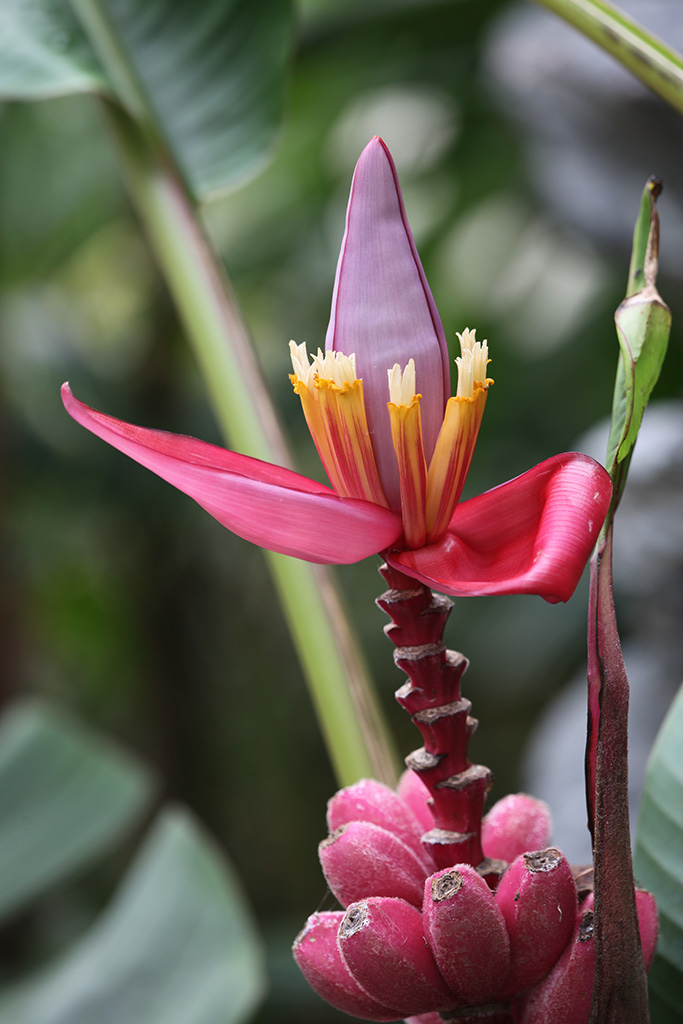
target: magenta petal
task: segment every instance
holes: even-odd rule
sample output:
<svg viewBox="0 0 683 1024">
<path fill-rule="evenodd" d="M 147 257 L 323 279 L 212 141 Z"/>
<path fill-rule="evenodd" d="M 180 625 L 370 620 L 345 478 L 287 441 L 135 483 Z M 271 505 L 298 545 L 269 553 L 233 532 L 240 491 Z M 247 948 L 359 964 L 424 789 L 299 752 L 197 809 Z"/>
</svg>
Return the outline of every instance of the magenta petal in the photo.
<svg viewBox="0 0 683 1024">
<path fill-rule="evenodd" d="M 482 595 L 528 593 L 540 595 L 550 602 L 565 601 L 571 597 L 599 533 L 610 501 L 611 483 L 605 470 L 587 455 L 566 453 L 547 459 L 526 473 L 458 506 L 445 536 L 437 543 L 418 550 L 386 554 L 390 564 L 435 589 L 454 595 Z"/>
<path fill-rule="evenodd" d="M 355 170 L 347 212 L 345 232 L 338 263 L 325 348 L 355 355 L 358 375 L 363 379 L 367 416 L 382 485 L 392 508 L 399 508 L 398 477 L 387 409 L 388 393 L 387 372 L 397 361 L 403 368 L 411 357 L 415 359 L 417 390 L 424 396 L 421 405 L 423 439 L 428 463 L 433 452 L 450 389 L 447 345 L 441 321 L 423 271 L 408 222 L 393 161 L 383 141 L 375 136 L 362 152 Z"/>
<path fill-rule="evenodd" d="M 321 563 L 336 564 L 355 562 L 379 551 L 388 543 L 395 543 L 402 530 L 400 516 L 370 502 L 341 498 L 328 488 L 296 473 L 186 436 L 138 427 L 99 412 L 78 401 L 66 383 L 62 389 L 63 402 L 70 415 L 84 427 L 194 499 L 223 525 L 245 539 L 274 551 Z"/>
</svg>

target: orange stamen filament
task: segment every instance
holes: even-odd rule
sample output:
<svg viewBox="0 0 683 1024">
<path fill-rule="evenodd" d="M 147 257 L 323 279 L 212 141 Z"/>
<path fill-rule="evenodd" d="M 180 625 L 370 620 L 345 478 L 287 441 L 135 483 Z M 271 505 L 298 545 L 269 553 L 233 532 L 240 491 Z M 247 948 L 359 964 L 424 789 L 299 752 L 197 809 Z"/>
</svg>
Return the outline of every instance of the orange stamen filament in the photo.
<svg viewBox="0 0 683 1024">
<path fill-rule="evenodd" d="M 425 516 L 427 485 L 427 471 L 423 450 L 420 408 L 421 395 L 415 393 L 415 366 L 412 358 L 402 374 L 399 364 L 395 364 L 392 370 L 388 371 L 390 398 L 388 405 L 393 443 L 397 460 L 405 544 L 409 548 L 420 548 L 426 543 L 426 525 Z"/>
<path fill-rule="evenodd" d="M 320 349 L 310 365 L 305 346 L 289 342 L 294 372 L 290 377 L 296 391 L 300 396 L 306 421 L 330 481 L 337 492 L 344 497 L 362 498 L 388 507 L 379 479 L 366 420 L 362 381 L 356 378 L 355 357 L 331 352 L 323 354 Z"/>
<path fill-rule="evenodd" d="M 429 467 L 427 482 L 427 502 L 426 519 L 428 544 L 437 541 L 447 529 L 461 495 L 472 460 L 483 415 L 488 387 L 494 381 L 486 376 L 488 350 L 486 342 L 476 342 L 474 331 L 465 330 L 460 337 L 462 355 L 455 360 L 458 366 L 458 385 L 456 395 L 448 400 L 442 426 Z"/>
</svg>

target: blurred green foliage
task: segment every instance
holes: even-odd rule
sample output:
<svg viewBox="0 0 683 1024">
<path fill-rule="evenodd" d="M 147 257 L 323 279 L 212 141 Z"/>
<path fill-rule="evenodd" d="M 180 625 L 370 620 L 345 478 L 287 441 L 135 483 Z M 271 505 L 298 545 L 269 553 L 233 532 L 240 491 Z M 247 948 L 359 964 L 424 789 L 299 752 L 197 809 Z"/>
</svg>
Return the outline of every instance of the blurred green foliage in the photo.
<svg viewBox="0 0 683 1024">
<path fill-rule="evenodd" d="M 156 765 L 166 794 L 186 802 L 227 848 L 246 886 L 272 952 L 272 993 L 259 1019 L 302 1022 L 337 1018 L 312 995 L 290 965 L 289 943 L 309 912 L 329 901 L 315 855 L 333 779 L 289 639 L 259 551 L 230 535 L 183 497 L 75 427 L 62 411 L 58 385 L 70 378 L 81 399 L 122 418 L 220 442 L 198 374 L 119 179 L 94 98 L 82 96 L 34 105 L 6 104 L 0 111 L 3 163 L 0 209 L 4 240 L 0 270 L 0 455 L 4 485 L 0 519 L 0 698 L 33 692 L 57 698 Z M 501 0 L 366 0 L 299 3 L 286 115 L 273 161 L 254 181 L 206 207 L 206 220 L 232 277 L 270 387 L 305 474 L 322 473 L 287 378 L 289 338 L 322 345 L 351 174 L 359 152 L 372 133 L 382 134 L 395 156 L 414 233 L 449 339 L 467 325 L 489 340 L 494 381 L 467 492 L 474 493 L 514 476 L 554 452 L 575 447 L 579 434 L 609 413 L 617 345 L 611 317 L 623 294 L 629 248 L 602 246 L 545 206 L 531 180 L 523 136 L 492 96 L 485 58 L 493 26 L 511 5 Z M 565 607 L 522 597 L 456 601 L 448 641 L 473 659 L 464 687 L 481 722 L 472 755 L 494 769 L 497 797 L 518 787 L 520 754 L 539 710 L 584 660 L 585 588 Z M 417 735 L 391 696 L 400 683 L 373 599 L 382 587 L 370 562 L 337 571 L 401 751 L 417 746 Z M 681 397 L 681 348 L 676 345 L 655 397 Z M 31 957 L 45 923 L 39 907 L 20 927 L 22 956 Z M 641 147 L 640 185 L 655 171 Z M 78 899 L 101 900 L 101 886 L 90 886 Z M 630 232 L 638 191 L 622 216 Z M 666 226 L 666 191 L 659 208 Z"/>
</svg>

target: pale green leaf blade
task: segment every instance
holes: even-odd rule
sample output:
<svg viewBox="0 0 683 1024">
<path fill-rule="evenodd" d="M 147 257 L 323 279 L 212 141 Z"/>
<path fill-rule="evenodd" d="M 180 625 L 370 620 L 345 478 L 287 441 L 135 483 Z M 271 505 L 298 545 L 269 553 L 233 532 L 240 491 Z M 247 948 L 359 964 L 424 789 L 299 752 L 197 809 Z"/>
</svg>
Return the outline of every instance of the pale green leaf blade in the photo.
<svg viewBox="0 0 683 1024">
<path fill-rule="evenodd" d="M 107 87 L 97 61 L 80 27 L 76 22 L 65 0 L 4 0 L 0 5 L 0 98 L 26 100 L 46 99 L 78 92 L 106 91 Z"/>
<path fill-rule="evenodd" d="M 273 145 L 283 109 L 286 62 L 291 34 L 291 8 L 287 0 L 204 0 L 200 4 L 187 0 L 106 0 L 107 12 L 149 101 L 154 116 L 196 198 L 225 189 L 259 168 Z"/>
<path fill-rule="evenodd" d="M 72 0 L 78 25 L 66 0 L 9 0 L 0 6 L 0 99 L 37 99 L 87 90 L 115 96 L 134 118 L 143 119 L 170 148 L 196 200 L 231 187 L 259 169 L 273 147 L 283 111 L 285 77 L 292 32 L 291 0 L 203 0 L 200 4 L 186 0 Z"/>
<path fill-rule="evenodd" d="M 164 814 L 142 849 L 108 910 L 84 938 L 49 970 L 0 999 L 0 1024 L 160 1024 L 237 1024 L 251 1013 L 264 991 L 262 953 L 240 889 L 220 853 L 187 815 L 178 810 Z"/>
<path fill-rule="evenodd" d="M 153 789 L 150 777 L 140 764 L 56 709 L 38 701 L 19 704 L 5 714 L 0 724 L 0 917 L 4 917 L 91 862 L 127 832 L 149 802 Z"/>
<path fill-rule="evenodd" d="M 650 757 L 637 826 L 634 866 L 637 881 L 656 896 L 660 919 L 660 932 L 658 950 L 649 978 L 651 998 L 651 1024 L 664 1024 L 680 1020 L 681 994 L 683 990 L 683 761 L 680 755 L 683 744 L 683 689 L 682 687 L 662 726 Z"/>
</svg>

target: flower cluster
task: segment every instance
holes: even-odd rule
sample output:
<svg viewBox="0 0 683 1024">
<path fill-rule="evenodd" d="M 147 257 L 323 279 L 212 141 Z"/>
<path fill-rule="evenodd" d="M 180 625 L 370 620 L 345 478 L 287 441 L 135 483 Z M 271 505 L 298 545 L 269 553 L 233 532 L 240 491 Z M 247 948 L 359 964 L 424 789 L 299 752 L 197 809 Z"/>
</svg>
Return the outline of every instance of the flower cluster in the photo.
<svg viewBox="0 0 683 1024">
<path fill-rule="evenodd" d="M 474 330 L 461 332 L 457 392 L 452 398 L 446 337 L 408 225 L 394 164 L 383 141 L 375 137 L 362 152 L 354 175 L 324 352 L 310 360 L 303 345 L 291 344 L 294 386 L 332 487 L 326 486 L 291 471 L 195 439 L 131 425 L 88 407 L 74 397 L 67 383 L 62 388 L 63 403 L 74 420 L 190 496 L 231 531 L 263 547 L 318 563 L 351 563 L 377 553 L 403 573 L 445 593 L 459 595 L 535 593 L 552 602 L 570 598 L 603 522 L 611 492 L 609 477 L 596 462 L 578 453 L 553 456 L 519 477 L 472 499 L 459 501 L 474 451 L 489 386 L 487 343 L 476 341 Z"/>
<path fill-rule="evenodd" d="M 456 360 L 458 375 L 457 394 L 446 401 L 444 417 L 428 464 L 425 458 L 422 428 L 421 395 L 416 392 L 416 366 L 412 356 L 404 368 L 397 362 L 388 370 L 387 409 L 398 480 L 404 544 L 411 551 L 439 541 L 446 532 L 461 495 L 474 452 L 491 378 L 487 378 L 488 343 L 476 341 L 475 332 L 468 329 L 458 335 L 462 353 Z M 348 356 L 338 351 L 321 352 L 310 362 L 304 345 L 289 344 L 294 371 L 290 378 L 301 399 L 306 420 L 323 465 L 338 494 L 390 507 L 381 483 L 367 419 L 362 380 L 357 377 L 355 352 Z M 386 480 L 388 494 L 394 481 Z"/>
<path fill-rule="evenodd" d="M 588 1015 L 595 958 L 592 930 L 592 894 L 580 903 L 571 867 L 559 851 L 548 846 L 551 825 L 549 811 L 544 803 L 522 794 L 505 797 L 491 808 L 482 825 L 482 845 L 487 859 L 477 868 L 461 863 L 437 871 L 428 848 L 419 841 L 423 831 L 433 825 L 424 786 L 411 771 L 402 777 L 398 793 L 369 779 L 337 792 L 328 804 L 329 837 L 320 845 L 320 859 L 329 887 L 345 910 L 312 914 L 293 946 L 295 959 L 312 987 L 332 1005 L 351 1015 L 379 1022 L 414 1017 L 423 1024 L 436 1024 L 440 1014 L 460 1011 L 459 1018 L 467 1019 L 466 1007 L 480 1019 L 492 1022 L 514 1020 L 520 1024 L 583 1024 Z M 657 934 L 657 916 L 653 896 L 639 891 L 637 902 L 646 967 L 652 962 Z"/>
</svg>

